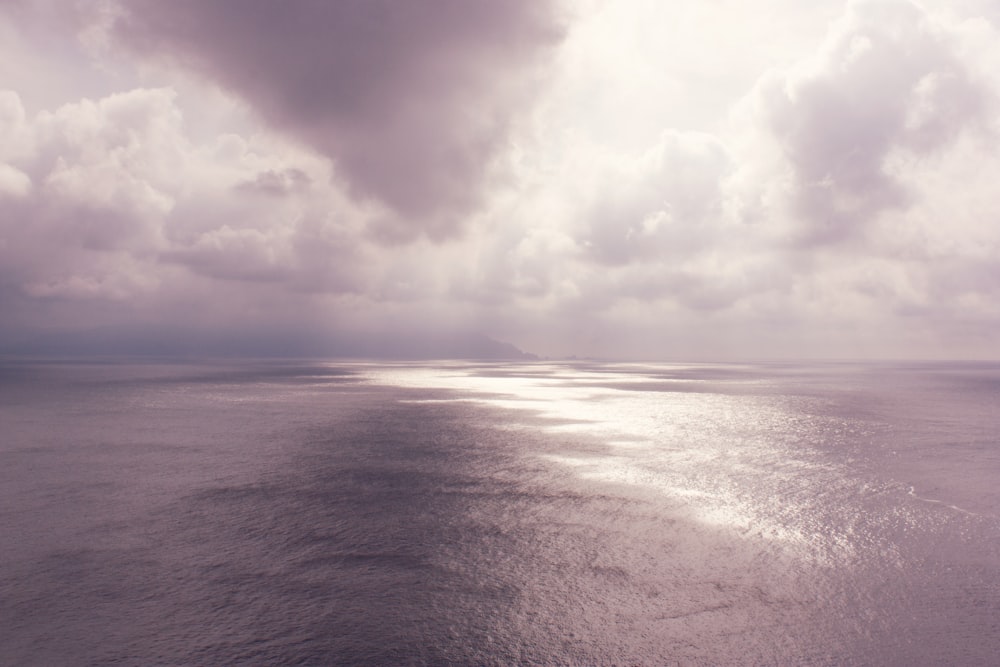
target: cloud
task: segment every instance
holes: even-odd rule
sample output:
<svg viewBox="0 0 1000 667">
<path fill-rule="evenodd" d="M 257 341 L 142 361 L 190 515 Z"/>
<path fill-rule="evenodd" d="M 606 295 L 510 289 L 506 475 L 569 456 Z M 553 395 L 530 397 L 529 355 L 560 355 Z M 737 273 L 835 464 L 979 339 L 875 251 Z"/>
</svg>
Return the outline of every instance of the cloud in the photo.
<svg viewBox="0 0 1000 667">
<path fill-rule="evenodd" d="M 0 42 L 4 73 L 24 62 L 44 85 L 11 78 L 19 91 L 0 91 L 0 337 L 49 328 L 75 329 L 112 323 L 208 331 L 222 340 L 260 334 L 264 340 L 323 340 L 340 332 L 360 340 L 379 332 L 478 330 L 546 355 L 585 354 L 641 357 L 984 353 L 1000 323 L 1000 206 L 996 198 L 1000 41 L 994 20 L 963 5 L 901 0 L 825 1 L 807 9 L 788 0 L 764 0 L 778 23 L 753 18 L 764 10 L 627 0 L 577 5 L 562 43 L 552 4 L 458 2 L 258 3 L 112 1 L 61 16 L 56 2 L 24 2 L 12 13 L 0 6 L 0 32 L 28 23 L 30 39 Z M 676 14 L 672 40 L 663 40 L 648 12 L 665 22 Z"/>
<path fill-rule="evenodd" d="M 0 149 L 0 296 L 7 304 L 7 317 L 14 318 L 13 304 L 30 309 L 25 299 L 66 302 L 102 300 L 123 303 L 172 301 L 173 305 L 214 299 L 218 280 L 245 284 L 274 283 L 284 290 L 305 293 L 338 293 L 356 291 L 370 278 L 363 263 L 367 253 L 363 230 L 367 215 L 339 195 L 322 163 L 293 147 L 224 134 L 200 143 L 190 138 L 174 90 L 140 88 L 94 100 L 85 99 L 28 117 L 16 93 L 0 93 L 0 134 L 9 139 Z"/>
<path fill-rule="evenodd" d="M 311 180 L 307 174 L 301 170 L 292 168 L 279 171 L 273 170 L 263 171 L 257 174 L 251 179 L 239 183 L 236 187 L 244 192 L 278 196 L 286 195 L 308 187 Z"/>
<path fill-rule="evenodd" d="M 593 341 L 609 341 L 629 330 L 634 344 L 647 351 L 670 349 L 671 345 L 722 345 L 717 328 L 726 328 L 734 348 L 802 351 L 815 341 L 817 348 L 892 354 L 894 336 L 903 348 L 919 337 L 907 329 L 918 312 L 927 327 L 922 346 L 961 320 L 971 329 L 996 322 L 996 309 L 984 305 L 1000 293 L 1000 284 L 985 258 L 1000 240 L 992 220 L 1000 213 L 985 184 L 1000 168 L 992 153 L 990 119 L 999 82 L 985 63 L 995 62 L 994 29 L 980 18 L 960 18 L 927 10 L 904 0 L 852 2 L 814 49 L 750 82 L 729 123 L 712 132 L 668 128 L 641 150 L 610 143 L 602 133 L 558 134 L 545 151 L 562 157 L 527 170 L 525 196 L 499 214 L 503 219 L 529 221 L 500 230 L 479 254 L 481 298 L 510 305 L 525 319 L 574 321 L 559 336 L 589 330 Z M 570 126 L 578 133 L 588 113 L 549 107 L 548 127 Z M 631 110 L 621 108 L 617 122 L 627 126 Z M 621 88 L 630 86 L 629 70 L 621 70 Z M 665 334 L 676 327 L 697 335 Z"/>
<path fill-rule="evenodd" d="M 153 0 L 122 0 L 124 10 L 112 32 L 117 40 L 143 56 L 159 58 L 202 74 L 245 99 L 268 122 L 334 159 L 339 173 L 359 197 L 377 200 L 391 209 L 376 231 L 390 239 L 412 238 L 423 232 L 438 238 L 454 233 L 476 203 L 494 158 L 532 95 L 535 70 L 561 34 L 551 1 L 515 0 L 500 3 L 458 0 L 275 3 L 269 0 L 182 0 L 166 3 Z"/>
<path fill-rule="evenodd" d="M 612 174 L 595 189 L 594 200 L 589 203 L 586 224 L 588 228 L 583 242 L 589 254 L 599 261 L 610 264 L 621 264 L 637 261 L 662 261 L 668 257 L 677 258 L 696 251 L 711 241 L 723 207 L 723 184 L 731 167 L 729 155 L 724 145 L 713 136 L 702 133 L 669 131 L 638 159 L 627 161 L 624 174 Z"/>
<path fill-rule="evenodd" d="M 19 170 L 9 165 L 4 164 L 0 164 L 0 197 L 6 196 L 13 197 L 24 197 L 29 193 L 31 186 L 31 179 L 25 174 Z"/>
<path fill-rule="evenodd" d="M 866 0 L 849 3 L 846 15 L 835 24 L 818 54 L 790 71 L 766 77 L 757 87 L 755 102 L 767 129 L 777 142 L 791 172 L 791 213 L 804 221 L 795 241 L 806 244 L 835 243 L 857 237 L 871 220 L 884 211 L 905 209 L 914 197 L 892 172 L 891 161 L 900 154 L 926 155 L 942 149 L 981 116 L 984 108 L 984 92 L 958 57 L 956 36 L 910 0 Z"/>
</svg>

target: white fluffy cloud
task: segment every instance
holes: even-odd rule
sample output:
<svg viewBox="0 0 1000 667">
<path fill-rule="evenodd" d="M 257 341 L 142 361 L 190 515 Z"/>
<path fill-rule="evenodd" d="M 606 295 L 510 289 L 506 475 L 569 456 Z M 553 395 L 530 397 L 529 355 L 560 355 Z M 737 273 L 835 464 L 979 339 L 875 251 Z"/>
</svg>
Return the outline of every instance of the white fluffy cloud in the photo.
<svg viewBox="0 0 1000 667">
<path fill-rule="evenodd" d="M 190 299 L 211 299 L 211 280 L 280 282 L 288 290 L 341 292 L 355 290 L 366 280 L 360 264 L 367 244 L 362 235 L 366 214 L 332 189 L 327 167 L 319 159 L 277 142 L 222 134 L 198 145 L 187 135 L 183 115 L 172 90 L 140 88 L 94 100 L 86 99 L 28 117 L 16 93 L 4 94 L 4 133 L 10 140 L 0 165 L 0 183 L 3 187 L 0 254 L 5 291 L 42 299 L 155 299 L 161 290 L 169 293 L 178 268 L 206 279 Z"/>
<path fill-rule="evenodd" d="M 915 193 L 904 187 L 895 171 L 905 162 L 943 151 L 984 112 L 986 92 L 958 58 L 957 34 L 912 3 L 895 0 L 872 0 L 850 4 L 845 16 L 834 24 L 821 50 L 793 70 L 769 76 L 759 83 L 755 95 L 761 122 L 777 142 L 789 179 L 790 213 L 800 221 L 799 242 L 824 244 L 841 240 L 858 233 L 883 211 L 907 209 Z"/>
</svg>

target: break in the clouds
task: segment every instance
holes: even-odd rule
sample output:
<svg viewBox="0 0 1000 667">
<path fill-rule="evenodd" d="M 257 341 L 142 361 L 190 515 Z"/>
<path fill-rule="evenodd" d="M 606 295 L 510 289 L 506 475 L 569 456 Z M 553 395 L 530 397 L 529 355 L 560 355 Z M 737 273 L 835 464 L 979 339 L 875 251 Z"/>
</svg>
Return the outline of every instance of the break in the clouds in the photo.
<svg viewBox="0 0 1000 667">
<path fill-rule="evenodd" d="M 893 0 L 746 3 L 633 0 L 618 2 L 356 2 L 20 1 L 0 5 L 0 335 L 5 344 L 102 328 L 180 338 L 210 333 L 223 341 L 254 337 L 294 353 L 294 341 L 476 331 L 543 353 L 645 357 L 824 356 L 995 356 L 1000 310 L 1000 206 L 996 199 L 1000 54 L 997 13 L 990 3 Z"/>
</svg>

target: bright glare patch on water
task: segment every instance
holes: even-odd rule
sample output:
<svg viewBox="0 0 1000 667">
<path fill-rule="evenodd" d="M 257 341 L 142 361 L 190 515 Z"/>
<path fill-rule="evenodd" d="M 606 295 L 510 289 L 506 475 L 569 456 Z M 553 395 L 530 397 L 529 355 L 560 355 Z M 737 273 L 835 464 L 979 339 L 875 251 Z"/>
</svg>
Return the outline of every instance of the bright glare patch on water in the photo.
<svg viewBox="0 0 1000 667">
<path fill-rule="evenodd" d="M 662 365 L 605 365 L 598 371 L 584 371 L 563 365 L 502 366 L 503 373 L 490 374 L 491 366 L 444 365 L 438 368 L 404 365 L 365 371 L 368 382 L 402 387 L 431 388 L 455 391 L 460 400 L 530 414 L 531 421 L 511 420 L 512 428 L 541 428 L 552 434 L 604 444 L 607 453 L 539 454 L 539 459 L 564 467 L 585 480 L 639 488 L 671 498 L 675 511 L 710 526 L 780 544 L 788 554 L 831 566 L 856 556 L 852 542 L 843 537 L 855 516 L 838 525 L 815 521 L 816 504 L 829 502 L 830 492 L 852 493 L 839 466 L 821 457 L 812 445 L 836 436 L 837 424 L 788 409 L 782 396 L 761 395 L 762 379 L 743 383 L 753 385 L 755 393 L 719 393 L 707 382 L 658 377 L 685 367 Z"/>
</svg>

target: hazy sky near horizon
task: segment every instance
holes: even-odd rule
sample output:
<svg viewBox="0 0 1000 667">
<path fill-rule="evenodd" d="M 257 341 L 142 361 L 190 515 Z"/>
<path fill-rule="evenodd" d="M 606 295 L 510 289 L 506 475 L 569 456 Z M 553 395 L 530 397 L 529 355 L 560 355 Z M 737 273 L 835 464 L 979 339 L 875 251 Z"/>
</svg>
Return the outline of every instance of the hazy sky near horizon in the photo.
<svg viewBox="0 0 1000 667">
<path fill-rule="evenodd" d="M 1000 3 L 984 0 L 755 0 L 294 0 L 0 0 L 0 346 L 37 334 L 105 326 L 216 333 L 333 336 L 363 332 L 482 332 L 540 354 L 645 357 L 998 357 L 1000 345 Z"/>
</svg>

